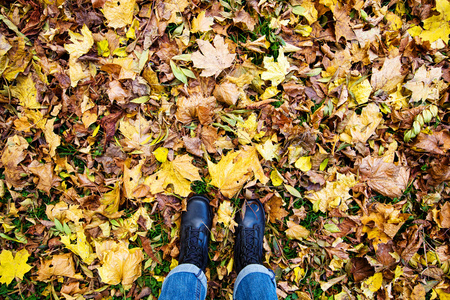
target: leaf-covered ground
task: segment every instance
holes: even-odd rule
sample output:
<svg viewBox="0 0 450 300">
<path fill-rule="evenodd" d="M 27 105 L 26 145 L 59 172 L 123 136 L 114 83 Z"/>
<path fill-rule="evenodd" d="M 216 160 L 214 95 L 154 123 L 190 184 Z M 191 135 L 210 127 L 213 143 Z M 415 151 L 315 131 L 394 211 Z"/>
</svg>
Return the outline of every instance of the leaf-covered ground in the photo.
<svg viewBox="0 0 450 300">
<path fill-rule="evenodd" d="M 309 0 L 223 0 L 219 1 L 155 0 L 0 0 L 0 144 L 2 148 L 0 166 L 0 299 L 157 299 L 165 275 L 178 264 L 180 215 L 190 193 L 204 193 L 210 197 L 214 213 L 209 267 L 206 272 L 209 284 L 208 299 L 230 299 L 236 274 L 233 270 L 234 218 L 245 199 L 259 197 L 265 205 L 267 217 L 264 263 L 276 272 L 279 299 L 450 299 L 450 199 L 449 65 L 450 4 L 449 0 L 367 1 Z"/>
</svg>

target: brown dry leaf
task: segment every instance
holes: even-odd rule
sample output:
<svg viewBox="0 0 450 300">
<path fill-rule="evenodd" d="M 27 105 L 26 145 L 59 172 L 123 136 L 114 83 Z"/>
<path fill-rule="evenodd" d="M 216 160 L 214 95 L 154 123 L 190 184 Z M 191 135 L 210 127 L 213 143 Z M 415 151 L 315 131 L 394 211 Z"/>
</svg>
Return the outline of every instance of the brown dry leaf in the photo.
<svg viewBox="0 0 450 300">
<path fill-rule="evenodd" d="M 242 9 L 237 12 L 236 12 L 234 17 L 233 18 L 234 23 L 238 26 L 245 30 L 253 31 L 255 27 L 256 23 L 256 21 L 251 17 L 249 13 L 248 13 L 243 9 Z"/>
<path fill-rule="evenodd" d="M 83 275 L 75 273 L 75 266 L 71 252 L 66 254 L 58 255 L 54 255 L 51 260 L 43 261 L 41 258 L 41 264 L 38 270 L 38 274 L 37 281 L 46 281 L 53 278 L 53 276 L 63 276 L 72 278 L 77 279 L 83 279 Z"/>
<path fill-rule="evenodd" d="M 143 253 L 141 248 L 128 249 L 128 244 L 123 242 L 117 242 L 105 241 L 100 244 L 96 243 L 97 255 L 99 256 L 102 266 L 98 268 L 98 272 L 101 278 L 102 282 L 113 285 L 122 284 L 125 290 L 129 290 L 135 280 L 141 276 L 141 263 L 144 259 Z"/>
<path fill-rule="evenodd" d="M 123 177 L 124 185 L 125 197 L 126 197 L 130 199 L 134 198 L 133 191 L 138 187 L 140 178 L 141 178 L 141 169 L 144 163 L 144 160 L 140 161 L 136 166 L 130 167 L 131 161 L 131 159 L 129 159 L 125 162 L 124 167 L 124 173 Z"/>
<path fill-rule="evenodd" d="M 177 110 L 176 114 L 177 120 L 185 124 L 192 122 L 194 118 L 198 118 L 201 124 L 208 124 L 212 122 L 212 118 L 214 114 L 214 109 L 216 105 L 216 101 L 214 97 L 210 97 L 204 98 L 200 93 L 196 93 L 188 98 L 182 97 L 177 101 Z"/>
<path fill-rule="evenodd" d="M 192 181 L 201 180 L 198 170 L 192 163 L 193 158 L 186 154 L 185 155 L 177 155 L 173 161 L 167 161 L 162 164 L 159 171 L 145 179 L 144 183 L 149 186 L 152 194 L 155 194 L 163 192 L 171 185 L 174 193 L 183 197 L 187 197 L 192 192 L 190 186 Z"/>
<path fill-rule="evenodd" d="M 385 59 L 381 70 L 374 70 L 371 78 L 371 84 L 374 91 L 378 91 L 380 89 L 385 90 L 383 91 L 389 92 L 396 88 L 398 84 L 403 82 L 405 75 L 402 75 L 401 71 L 402 67 L 401 60 L 401 56 L 398 56 L 391 59 Z"/>
<path fill-rule="evenodd" d="M 245 149 L 234 152 L 230 152 L 223 156 L 219 162 L 215 164 L 208 160 L 208 169 L 212 179 L 210 184 L 219 188 L 222 194 L 230 199 L 241 189 L 245 182 L 251 178 L 254 175 L 257 180 L 264 184 L 268 182 L 269 178 L 265 176 L 258 157 L 256 149 L 254 147 L 244 146 Z"/>
<path fill-rule="evenodd" d="M 359 166 L 359 170 L 363 180 L 365 180 L 370 188 L 383 195 L 392 198 L 400 197 L 407 186 L 409 179 L 410 172 L 408 167 L 398 166 L 393 163 L 388 163 L 383 160 L 383 158 L 377 158 L 370 156 L 363 159 Z"/>
<path fill-rule="evenodd" d="M 437 215 L 437 220 L 436 217 L 434 218 L 439 227 L 444 228 L 450 228 L 450 204 L 449 202 L 445 202 L 444 205 L 442 205 L 441 209 Z"/>
<path fill-rule="evenodd" d="M 1 160 L 4 167 L 15 167 L 26 157 L 27 153 L 23 153 L 29 146 L 28 142 L 22 137 L 17 135 L 8 138 L 6 145 L 3 152 Z"/>
<path fill-rule="evenodd" d="M 421 132 L 414 141 L 412 148 L 416 151 L 422 152 L 426 152 L 439 155 L 446 155 L 448 150 L 450 149 L 450 133 L 447 131 L 432 131 L 430 134 Z"/>
<path fill-rule="evenodd" d="M 265 203 L 265 209 L 268 214 L 270 222 L 275 223 L 276 223 L 276 220 L 283 221 L 283 220 L 287 215 L 288 217 L 288 213 L 283 207 L 283 200 L 282 198 L 277 196 L 273 196 L 270 200 Z"/>
<path fill-rule="evenodd" d="M 207 77 L 214 75 L 216 77 L 225 69 L 231 66 L 235 58 L 236 54 L 231 54 L 228 49 L 227 44 L 225 44 L 222 36 L 216 35 L 213 41 L 214 46 L 210 43 L 206 41 L 198 39 L 197 43 L 199 46 L 200 51 L 192 52 L 191 58 L 195 67 L 200 69 L 204 69 L 200 76 Z"/>
<path fill-rule="evenodd" d="M 114 80 L 109 83 L 109 88 L 107 92 L 109 100 L 111 101 L 111 103 L 115 100 L 116 102 L 120 104 L 124 104 L 127 102 L 124 100 L 131 96 L 130 95 L 130 91 L 128 90 L 124 90 L 121 84 L 118 80 Z"/>
<path fill-rule="evenodd" d="M 336 37 L 336 41 L 339 42 L 340 38 L 343 37 L 348 41 L 356 39 L 356 36 L 352 29 L 350 24 L 351 20 L 349 15 L 350 13 L 351 7 L 349 4 L 345 5 L 338 3 L 334 7 L 333 12 L 334 18 L 336 22 L 335 27 Z"/>
<path fill-rule="evenodd" d="M 192 138 L 188 136 L 184 136 L 183 138 L 183 142 L 186 148 L 187 152 L 188 152 L 199 157 L 202 157 L 204 152 L 203 151 L 201 148 L 201 142 L 200 138 L 196 137 Z"/>
<path fill-rule="evenodd" d="M 359 282 L 371 276 L 375 273 L 374 269 L 368 262 L 366 258 L 356 257 L 351 259 L 351 274 L 352 274 L 355 281 L 355 282 Z"/>
<path fill-rule="evenodd" d="M 214 92 L 214 97 L 219 101 L 225 103 L 229 105 L 236 105 L 237 102 L 240 97 L 240 92 L 237 85 L 228 81 L 226 81 L 218 85 L 216 85 Z"/>
<path fill-rule="evenodd" d="M 28 170 L 39 177 L 39 181 L 36 187 L 50 195 L 50 191 L 52 187 L 55 187 L 57 183 L 62 180 L 54 174 L 53 169 L 53 164 L 49 163 L 42 164 L 35 160 L 28 166 Z"/>
<path fill-rule="evenodd" d="M 424 287 L 423 284 L 419 283 L 414 287 L 412 294 L 411 295 L 411 300 L 421 300 L 426 298 L 426 292 Z"/>
</svg>

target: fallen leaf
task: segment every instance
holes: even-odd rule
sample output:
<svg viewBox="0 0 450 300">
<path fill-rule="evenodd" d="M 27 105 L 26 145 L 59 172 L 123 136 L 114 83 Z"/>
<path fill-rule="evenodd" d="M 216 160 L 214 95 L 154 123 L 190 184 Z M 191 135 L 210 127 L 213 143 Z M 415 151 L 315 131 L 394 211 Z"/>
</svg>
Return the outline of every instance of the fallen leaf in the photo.
<svg viewBox="0 0 450 300">
<path fill-rule="evenodd" d="M 278 160 L 279 157 L 278 152 L 280 145 L 278 144 L 273 144 L 271 139 L 267 139 L 265 143 L 263 144 L 257 144 L 255 147 L 262 157 L 267 161 L 272 161 L 274 158 Z"/>
<path fill-rule="evenodd" d="M 383 280 L 383 274 L 381 273 L 377 273 L 372 276 L 364 281 L 362 284 L 362 288 L 364 295 L 369 298 L 373 298 L 374 293 L 378 291 L 381 288 Z"/>
<path fill-rule="evenodd" d="M 234 213 L 235 211 L 230 201 L 226 200 L 224 200 L 220 205 L 217 214 L 218 214 L 218 218 L 217 222 L 221 223 L 223 224 L 225 228 L 230 228 L 231 231 L 234 232 L 234 228 L 238 225 L 237 224 L 234 220 Z"/>
<path fill-rule="evenodd" d="M 294 165 L 295 167 L 299 169 L 303 172 L 305 173 L 311 170 L 312 166 L 311 161 L 311 157 L 309 156 L 305 156 L 303 157 L 299 157 L 301 158 L 297 159 Z"/>
<path fill-rule="evenodd" d="M 206 17 L 205 15 L 206 11 L 204 10 L 199 13 L 197 17 L 193 19 L 192 24 L 191 32 L 193 33 L 202 32 L 206 32 L 212 29 L 211 28 L 211 27 L 214 23 L 214 18 L 212 17 Z"/>
<path fill-rule="evenodd" d="M 225 69 L 231 66 L 235 58 L 236 54 L 229 53 L 228 48 L 224 41 L 223 37 L 217 34 L 213 40 L 214 46 L 210 43 L 206 41 L 200 39 L 196 40 L 200 50 L 192 53 L 191 58 L 195 67 L 200 69 L 204 69 L 200 75 L 200 76 L 207 77 L 214 75 L 216 78 Z"/>
<path fill-rule="evenodd" d="M 53 276 L 62 276 L 77 279 L 79 280 L 84 278 L 81 274 L 75 274 L 75 266 L 71 252 L 66 254 L 59 255 L 55 255 L 49 260 L 44 261 L 41 257 L 41 264 L 38 269 L 38 274 L 37 281 L 46 281 L 53 278 Z"/>
<path fill-rule="evenodd" d="M 405 76 L 401 74 L 402 65 L 401 60 L 401 56 L 397 56 L 391 59 L 387 58 L 384 62 L 381 70 L 372 70 L 371 83 L 372 87 L 376 92 L 380 89 L 385 90 L 383 91 L 389 92 L 395 89 L 398 84 L 402 83 Z"/>
<path fill-rule="evenodd" d="M 18 99 L 21 106 L 25 108 L 32 109 L 37 109 L 41 108 L 41 104 L 37 100 L 37 96 L 38 92 L 35 86 L 35 82 L 30 75 L 28 76 L 19 76 L 17 79 L 17 85 L 11 88 L 11 92 L 12 96 Z"/>
<path fill-rule="evenodd" d="M 61 235 L 61 241 L 66 247 L 66 248 L 70 250 L 81 258 L 85 263 L 89 265 L 93 262 L 96 257 L 97 256 L 93 253 L 92 248 L 88 242 L 87 243 L 85 232 L 84 234 L 84 229 L 80 228 L 79 227 L 76 233 L 77 239 L 75 244 L 72 244 L 71 241 L 70 237 L 66 235 Z"/>
<path fill-rule="evenodd" d="M 163 192 L 171 185 L 174 193 L 183 197 L 187 197 L 192 192 L 190 186 L 191 182 L 197 180 L 201 180 L 198 170 L 192 163 L 193 158 L 186 154 L 187 155 L 182 155 L 176 156 L 174 160 L 164 162 L 156 173 L 146 178 L 144 184 L 150 186 L 151 193 L 155 194 Z"/>
<path fill-rule="evenodd" d="M 60 145 L 61 141 L 61 137 L 58 135 L 54 133 L 54 123 L 56 119 L 50 119 L 46 121 L 44 132 L 45 138 L 48 144 L 49 144 L 50 156 L 55 157 L 56 153 L 56 148 Z"/>
<path fill-rule="evenodd" d="M 306 228 L 291 221 L 288 221 L 287 223 L 288 229 L 284 232 L 286 232 L 286 236 L 291 239 L 295 239 L 300 240 L 304 239 L 308 237 L 310 233 Z"/>
<path fill-rule="evenodd" d="M 289 69 L 290 65 L 287 59 L 284 55 L 283 51 L 280 51 L 276 62 L 274 61 L 274 57 L 265 56 L 263 61 L 265 70 L 261 75 L 261 79 L 266 80 L 270 80 L 272 85 L 272 86 L 276 86 L 282 82 L 287 74 Z"/>
<path fill-rule="evenodd" d="M 382 119 L 382 115 L 378 107 L 375 103 L 371 103 L 362 109 L 361 115 L 359 116 L 354 112 L 351 116 L 349 121 L 343 132 L 340 136 L 340 140 L 350 144 L 357 142 L 365 143 L 375 131 Z"/>
<path fill-rule="evenodd" d="M 385 196 L 392 198 L 400 197 L 407 186 L 409 179 L 409 168 L 403 166 L 399 166 L 393 163 L 388 163 L 384 162 L 383 158 L 377 158 L 369 156 L 362 159 L 359 169 L 363 181 L 367 181 L 369 187 Z"/>
<path fill-rule="evenodd" d="M 39 180 L 36 188 L 41 190 L 47 193 L 47 195 L 50 195 L 50 191 L 52 187 L 56 187 L 56 183 L 62 180 L 54 174 L 53 170 L 54 166 L 50 163 L 41 164 L 37 160 L 33 160 L 31 164 L 28 166 L 28 170 L 39 177 Z"/>
<path fill-rule="evenodd" d="M 212 122 L 212 118 L 214 114 L 214 109 L 216 105 L 216 101 L 214 97 L 204 97 L 200 94 L 196 93 L 188 98 L 184 97 L 179 98 L 177 102 L 177 110 L 176 114 L 177 120 L 185 124 L 192 122 L 196 118 L 198 118 L 201 124 L 208 124 Z"/>
<path fill-rule="evenodd" d="M 248 180 L 254 175 L 257 180 L 264 184 L 269 180 L 264 174 L 258 158 L 256 149 L 253 147 L 245 146 L 243 150 L 227 153 L 227 155 L 223 156 L 219 162 L 215 164 L 208 160 L 208 169 L 212 179 L 210 184 L 219 188 L 222 194 L 231 199 L 242 187 L 247 180 Z"/>
<path fill-rule="evenodd" d="M 121 242 L 104 241 L 99 245 L 95 247 L 101 249 L 98 254 L 102 266 L 98 268 L 98 272 L 103 283 L 114 285 L 122 284 L 125 290 L 129 290 L 136 279 L 141 276 L 141 263 L 144 259 L 143 253 L 141 248 L 128 249 L 128 244 Z"/>
<path fill-rule="evenodd" d="M 442 74 L 442 69 L 432 67 L 427 70 L 426 66 L 422 65 L 416 72 L 413 79 L 412 79 L 402 86 L 412 91 L 411 101 L 416 102 L 429 99 L 434 100 L 439 100 L 439 89 L 435 83 L 441 78 Z"/>
<path fill-rule="evenodd" d="M 233 20 L 235 24 L 245 30 L 253 31 L 255 27 L 256 23 L 256 21 L 251 17 L 249 13 L 247 13 L 243 8 L 235 13 Z"/>
<path fill-rule="evenodd" d="M 448 150 L 450 149 L 450 133 L 447 131 L 432 131 L 429 133 L 420 132 L 418 136 L 414 140 L 412 147 L 413 150 L 421 152 L 425 152 L 440 155 L 446 155 Z"/>
<path fill-rule="evenodd" d="M 135 0 L 122 0 L 118 1 L 114 0 L 107 0 L 103 6 L 103 13 L 108 22 L 108 26 L 109 26 L 115 29 L 124 27 L 131 24 L 133 19 L 133 15 L 134 9 L 136 2 Z"/>
<path fill-rule="evenodd" d="M 277 196 L 273 196 L 270 200 L 265 203 L 265 209 L 269 217 L 270 222 L 275 224 L 277 220 L 282 221 L 287 215 L 288 217 L 288 213 L 283 207 L 283 200 L 282 198 Z"/>
<path fill-rule="evenodd" d="M 10 250 L 3 250 L 0 254 L 0 283 L 4 283 L 8 285 L 11 283 L 14 278 L 18 279 L 23 280 L 23 276 L 32 269 L 32 266 L 28 265 L 27 261 L 30 255 L 25 248 L 16 253 L 14 258 Z"/>
</svg>

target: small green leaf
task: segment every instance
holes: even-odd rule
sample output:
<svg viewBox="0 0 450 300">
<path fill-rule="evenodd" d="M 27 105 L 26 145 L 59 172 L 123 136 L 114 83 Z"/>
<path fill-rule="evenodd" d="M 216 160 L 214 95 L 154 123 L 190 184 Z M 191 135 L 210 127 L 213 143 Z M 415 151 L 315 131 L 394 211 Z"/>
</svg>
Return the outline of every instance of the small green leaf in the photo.
<svg viewBox="0 0 450 300">
<path fill-rule="evenodd" d="M 320 164 L 319 169 L 320 171 L 324 171 L 327 166 L 329 159 L 327 158 Z"/>
<path fill-rule="evenodd" d="M 196 79 L 196 77 L 194 73 L 190 70 L 185 68 L 180 68 L 184 75 L 190 78 Z"/>
<path fill-rule="evenodd" d="M 293 196 L 299 198 L 301 198 L 301 194 L 296 189 L 290 185 L 284 184 L 284 186 L 289 193 Z"/>
<path fill-rule="evenodd" d="M 55 226 L 58 231 L 63 232 L 64 230 L 63 226 L 58 219 L 55 218 L 54 220 Z"/>
<path fill-rule="evenodd" d="M 341 232 L 341 231 L 337 225 L 333 223 L 329 224 L 325 224 L 324 226 L 325 230 L 330 231 L 328 232 L 334 233 Z"/>
<path fill-rule="evenodd" d="M 307 12 L 306 8 L 305 8 L 301 6 L 294 6 L 292 10 L 292 14 L 293 13 L 297 15 L 302 15 L 302 16 Z"/>
<path fill-rule="evenodd" d="M 185 84 L 187 84 L 187 78 L 186 76 L 178 66 L 171 60 L 170 61 L 170 65 L 173 73 L 176 78 Z"/>
<path fill-rule="evenodd" d="M 149 96 L 142 96 L 137 98 L 136 98 L 130 101 L 130 102 L 138 104 L 147 103 L 145 102 L 149 101 Z"/>
<path fill-rule="evenodd" d="M 316 68 L 314 69 L 313 69 L 307 73 L 306 74 L 306 75 L 311 77 L 319 75 L 322 71 L 322 68 Z"/>
<path fill-rule="evenodd" d="M 68 224 L 64 222 L 63 226 L 64 230 L 64 233 L 68 236 L 72 235 L 71 234 L 71 231 L 68 225 L 66 225 Z"/>
</svg>

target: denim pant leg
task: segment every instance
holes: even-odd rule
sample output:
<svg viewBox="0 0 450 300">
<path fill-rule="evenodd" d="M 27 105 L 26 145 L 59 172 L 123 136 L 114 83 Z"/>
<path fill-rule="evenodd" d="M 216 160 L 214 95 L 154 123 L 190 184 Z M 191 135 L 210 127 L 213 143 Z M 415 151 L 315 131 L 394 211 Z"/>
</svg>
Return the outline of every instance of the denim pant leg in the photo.
<svg viewBox="0 0 450 300">
<path fill-rule="evenodd" d="M 207 284 L 207 280 L 203 271 L 193 264 L 180 264 L 171 271 L 164 280 L 159 300 L 171 300 L 175 299 L 186 300 L 203 300 L 206 298 Z"/>
<path fill-rule="evenodd" d="M 234 300 L 273 300 L 277 299 L 276 290 L 275 274 L 273 272 L 262 265 L 256 264 L 251 264 L 242 269 L 239 274 L 236 280 L 234 288 Z"/>
</svg>

